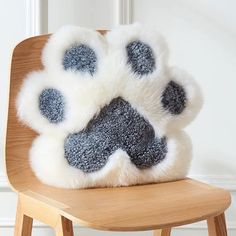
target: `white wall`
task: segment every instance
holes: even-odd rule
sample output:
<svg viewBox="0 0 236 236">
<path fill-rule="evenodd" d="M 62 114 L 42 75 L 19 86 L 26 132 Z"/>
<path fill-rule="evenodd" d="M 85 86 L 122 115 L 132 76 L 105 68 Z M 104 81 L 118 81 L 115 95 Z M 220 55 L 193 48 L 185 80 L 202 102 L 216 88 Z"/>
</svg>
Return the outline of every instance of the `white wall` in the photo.
<svg viewBox="0 0 236 236">
<path fill-rule="evenodd" d="M 15 44 L 28 36 L 54 31 L 64 24 L 75 24 L 93 28 L 106 29 L 120 23 L 130 23 L 136 21 L 153 24 L 165 35 L 170 46 L 171 53 L 170 62 L 186 69 L 194 75 L 203 89 L 205 100 L 204 108 L 199 116 L 187 129 L 188 133 L 192 136 L 194 148 L 194 159 L 190 173 L 194 177 L 202 180 L 228 189 L 232 192 L 233 202 L 227 213 L 227 220 L 230 236 L 236 235 L 236 153 L 234 149 L 236 142 L 236 108 L 235 104 L 236 98 L 236 16 L 235 12 L 236 4 L 233 0 L 218 1 L 214 0 L 200 0 L 196 1 L 186 0 L 129 0 L 47 0 L 26 0 L 22 1 L 14 0 L 0 2 L 0 24 L 2 31 L 0 39 L 0 144 L 0 234 L 7 236 L 13 235 L 13 231 L 16 199 L 15 194 L 10 191 L 3 173 L 4 141 L 9 75 L 10 55 Z M 207 235 L 205 223 L 200 223 L 195 225 L 185 226 L 175 230 L 173 235 L 192 235 Z M 53 235 L 52 230 L 37 222 L 33 235 Z M 76 227 L 80 234 L 92 236 L 99 233 L 95 231 Z M 143 232 L 136 235 L 148 236 L 151 232 Z M 105 233 L 114 235 L 119 233 Z"/>
</svg>

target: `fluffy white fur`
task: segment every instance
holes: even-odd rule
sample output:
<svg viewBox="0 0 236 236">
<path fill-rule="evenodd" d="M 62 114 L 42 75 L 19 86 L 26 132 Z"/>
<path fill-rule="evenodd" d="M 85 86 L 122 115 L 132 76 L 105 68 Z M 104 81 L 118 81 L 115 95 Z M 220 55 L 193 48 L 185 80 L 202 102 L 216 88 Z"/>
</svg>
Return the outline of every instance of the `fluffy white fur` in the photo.
<svg viewBox="0 0 236 236">
<path fill-rule="evenodd" d="M 123 71 L 132 80 L 134 76 L 138 80 L 140 76 L 133 73 L 131 68 L 129 64 L 127 64 L 127 57 L 126 46 L 130 43 L 138 40 L 148 44 L 151 48 L 155 56 L 156 68 L 152 73 L 142 76 L 143 79 L 146 80 L 150 79 L 161 80 L 165 74 L 167 67 L 168 54 L 169 54 L 167 45 L 164 39 L 154 28 L 144 27 L 137 23 L 136 24 L 120 26 L 109 32 L 108 32 L 106 36 L 109 47 L 108 52 L 112 58 L 112 62 L 115 66 L 111 68 L 116 71 L 117 69 L 119 72 Z"/>
<path fill-rule="evenodd" d="M 111 31 L 104 37 L 93 31 L 77 27 L 64 27 L 50 38 L 43 52 L 44 71 L 30 73 L 26 79 L 19 93 L 17 101 L 17 109 L 19 118 L 30 127 L 41 134 L 35 139 L 30 152 L 30 163 L 37 177 L 43 182 L 50 185 L 67 188 L 81 188 L 101 186 L 120 186 L 181 179 L 186 175 L 191 159 L 191 142 L 187 135 L 180 129 L 186 126 L 198 113 L 202 104 L 202 97 L 199 87 L 187 73 L 175 68 L 168 67 L 168 50 L 165 42 L 156 31 L 145 26 L 134 24 L 136 25 L 121 26 Z M 110 156 L 107 165 L 97 172 L 86 174 L 76 168 L 70 166 L 64 156 L 64 139 L 69 133 L 81 131 L 98 112 L 114 98 L 121 96 L 126 100 L 151 123 L 158 136 L 167 136 L 168 146 L 168 154 L 162 162 L 151 168 L 143 170 L 138 169 L 131 161 L 127 153 L 122 150 L 118 150 Z M 76 42 L 89 45 L 95 52 L 98 58 L 98 72 L 94 74 L 93 79 L 89 74 L 64 70 L 62 64 L 63 52 Z M 154 52 L 157 64 L 154 72 L 141 78 L 134 74 L 127 64 L 127 58 L 125 48 L 127 44 L 134 40 L 140 40 L 149 44 Z M 55 88 L 61 91 L 65 98 L 66 104 L 65 120 L 58 124 L 52 124 L 40 114 L 38 107 L 38 96 L 44 88 Z M 173 80 L 184 87 L 187 97 L 186 109 L 179 115 L 173 116 L 164 110 L 161 103 L 161 94 L 170 80 Z"/>
<path fill-rule="evenodd" d="M 107 52 L 107 46 L 106 39 L 99 33 L 95 31 L 75 26 L 65 26 L 60 29 L 53 35 L 50 38 L 43 51 L 42 58 L 43 65 L 45 66 L 45 70 L 47 70 L 56 75 L 63 76 L 67 73 L 66 77 L 69 74 L 73 76 L 77 73 L 77 77 L 87 77 L 87 79 L 91 77 L 90 73 L 86 73 L 78 71 L 77 72 L 73 71 L 65 71 L 62 63 L 64 54 L 66 50 L 70 48 L 74 44 L 85 44 L 94 50 L 98 60 L 97 73 L 99 73 L 103 59 L 104 59 Z"/>
<path fill-rule="evenodd" d="M 75 132 L 80 130 L 85 127 L 89 120 L 99 111 L 101 103 L 105 104 L 102 98 L 105 91 L 102 85 L 100 87 L 95 81 L 89 80 L 84 81 L 69 76 L 68 78 L 64 77 L 54 77 L 44 70 L 40 72 L 34 72 L 28 75 L 22 86 L 16 101 L 18 116 L 21 120 L 33 129 L 40 133 L 67 132 Z M 65 98 L 65 120 L 57 124 L 50 123 L 46 118 L 42 116 L 38 107 L 39 97 L 42 91 L 47 88 L 53 88 L 59 90 Z"/>
<path fill-rule="evenodd" d="M 64 150 L 63 148 L 65 136 L 63 135 L 42 135 L 35 139 L 35 140 L 30 151 L 30 160 L 31 166 L 38 178 L 43 182 L 50 185 L 67 188 L 82 188 L 98 186 L 99 187 L 124 186 L 147 183 L 160 182 L 179 179 L 183 178 L 187 172 L 191 158 L 191 151 L 192 149 L 190 139 L 182 130 L 167 137 L 168 141 L 168 153 L 165 159 L 159 164 L 149 169 L 141 170 L 137 168 L 131 161 L 127 153 L 122 150 L 118 150 L 110 156 L 109 160 L 105 167 L 96 172 L 87 174 L 80 170 L 70 166 L 64 156 Z"/>
</svg>

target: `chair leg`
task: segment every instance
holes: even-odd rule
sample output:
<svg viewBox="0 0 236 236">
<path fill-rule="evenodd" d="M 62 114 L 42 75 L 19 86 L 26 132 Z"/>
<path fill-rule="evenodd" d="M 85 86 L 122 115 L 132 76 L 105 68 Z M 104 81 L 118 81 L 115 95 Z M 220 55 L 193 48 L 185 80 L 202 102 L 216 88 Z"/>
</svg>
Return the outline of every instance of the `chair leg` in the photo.
<svg viewBox="0 0 236 236">
<path fill-rule="evenodd" d="M 22 210 L 21 204 L 19 198 L 18 200 L 16 216 L 16 219 L 14 232 L 14 236 L 31 236 L 32 231 L 32 227 L 33 219 L 31 217 L 24 215 L 23 208 Z"/>
<path fill-rule="evenodd" d="M 55 228 L 56 236 L 73 236 L 74 234 L 73 232 L 73 228 L 72 221 L 71 221 L 66 218 L 62 216 L 59 216 L 58 222 Z"/>
<path fill-rule="evenodd" d="M 227 231 L 226 227 L 225 216 L 223 212 L 222 214 L 214 217 L 212 217 L 207 220 L 208 226 L 208 232 L 209 236 L 227 236 Z"/>
<path fill-rule="evenodd" d="M 170 236 L 171 234 L 171 228 L 166 228 L 164 229 L 154 230 L 154 236 Z"/>
</svg>

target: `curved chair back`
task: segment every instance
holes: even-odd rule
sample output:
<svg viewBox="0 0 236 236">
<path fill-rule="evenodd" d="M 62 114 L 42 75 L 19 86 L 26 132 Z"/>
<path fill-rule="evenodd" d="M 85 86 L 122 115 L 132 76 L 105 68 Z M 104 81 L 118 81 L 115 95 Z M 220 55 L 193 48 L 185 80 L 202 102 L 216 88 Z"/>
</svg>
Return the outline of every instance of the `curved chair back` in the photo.
<svg viewBox="0 0 236 236">
<path fill-rule="evenodd" d="M 5 162 L 8 179 L 12 188 L 16 191 L 20 191 L 26 189 L 31 185 L 39 182 L 34 175 L 29 165 L 28 156 L 29 151 L 32 141 L 35 137 L 37 135 L 34 131 L 20 123 L 16 115 L 16 108 L 15 103 L 18 92 L 26 75 L 31 72 L 37 70 L 43 69 L 43 66 L 41 62 L 41 55 L 42 49 L 47 41 L 50 35 L 43 35 L 26 39 L 20 43 L 16 46 L 13 52 L 11 65 L 10 84 L 10 89 L 8 115 L 7 127 L 6 146 L 6 157 Z M 100 34 L 105 34 L 106 30 L 99 30 Z"/>
<path fill-rule="evenodd" d="M 5 162 L 7 174 L 11 186 L 14 190 L 19 191 L 25 189 L 28 185 L 33 184 L 38 181 L 32 172 L 29 165 L 28 156 L 29 149 L 31 145 L 32 141 L 36 135 L 34 131 L 19 122 L 16 113 L 16 98 L 19 90 L 26 75 L 32 71 L 37 70 L 41 70 L 43 67 L 41 61 L 41 53 L 44 46 L 48 39 L 49 35 L 43 35 L 26 39 L 20 43 L 16 46 L 13 52 L 11 65 L 10 84 L 10 89 L 8 115 L 7 127 L 6 146 L 6 158 Z"/>
</svg>

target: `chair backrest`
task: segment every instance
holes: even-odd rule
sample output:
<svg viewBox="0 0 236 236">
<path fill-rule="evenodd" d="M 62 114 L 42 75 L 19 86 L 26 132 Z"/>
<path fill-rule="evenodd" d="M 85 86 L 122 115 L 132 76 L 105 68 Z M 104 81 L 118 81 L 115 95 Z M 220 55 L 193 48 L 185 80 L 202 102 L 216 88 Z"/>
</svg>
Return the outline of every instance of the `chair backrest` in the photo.
<svg viewBox="0 0 236 236">
<path fill-rule="evenodd" d="M 20 191 L 26 189 L 31 185 L 39 182 L 34 175 L 29 165 L 28 156 L 29 151 L 32 141 L 35 137 L 37 135 L 34 131 L 20 123 L 16 115 L 16 108 L 15 103 L 18 92 L 26 75 L 32 71 L 44 69 L 41 60 L 41 55 L 42 49 L 47 41 L 50 35 L 43 35 L 26 39 L 20 43 L 16 46 L 13 52 L 11 66 L 10 85 L 10 89 L 8 115 L 7 129 L 6 142 L 6 155 L 5 162 L 7 174 L 11 187 L 16 191 Z M 100 34 L 105 34 L 106 30 L 99 30 Z"/>
</svg>

